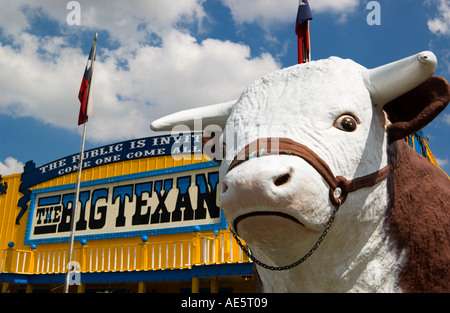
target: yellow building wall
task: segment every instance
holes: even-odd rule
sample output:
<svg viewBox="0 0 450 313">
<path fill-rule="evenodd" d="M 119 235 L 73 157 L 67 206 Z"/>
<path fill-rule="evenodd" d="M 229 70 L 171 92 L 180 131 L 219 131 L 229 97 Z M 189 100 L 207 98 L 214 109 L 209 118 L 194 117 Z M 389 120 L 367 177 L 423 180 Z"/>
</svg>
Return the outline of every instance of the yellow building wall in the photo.
<svg viewBox="0 0 450 313">
<path fill-rule="evenodd" d="M 2 177 L 1 183 L 7 183 L 7 193 L 4 195 L 0 195 L 0 249 L 6 249 L 9 242 L 14 242 L 16 249 L 22 249 L 26 248 L 23 244 L 24 240 L 26 223 L 28 216 L 28 212 L 20 219 L 20 225 L 15 225 L 15 220 L 21 209 L 16 206 L 22 195 L 19 191 L 19 187 L 21 182 L 21 174 L 15 174 Z M 176 160 L 171 156 L 165 156 L 137 159 L 119 162 L 86 169 L 82 171 L 81 182 L 132 174 L 148 171 L 163 169 L 209 161 L 209 160 L 202 155 L 201 160 L 198 155 L 194 158 L 189 155 L 185 155 L 181 160 Z M 77 183 L 78 172 L 74 172 L 39 184 L 29 189 L 31 190 Z"/>
<path fill-rule="evenodd" d="M 20 210 L 17 206 L 18 200 L 23 196 L 19 191 L 19 186 L 21 182 L 21 174 L 15 174 L 13 175 L 3 176 L 0 184 L 7 184 L 6 194 L 0 195 L 0 251 L 7 248 L 9 242 L 19 243 L 20 238 L 22 238 L 22 245 L 24 237 L 26 223 L 21 223 L 24 225 L 15 225 L 15 219 Z M 23 249 L 23 246 L 18 245 Z"/>
<path fill-rule="evenodd" d="M 149 236 L 148 242 L 143 242 L 140 237 L 118 238 L 113 239 L 91 240 L 85 245 L 75 241 L 74 250 L 74 260 L 80 263 L 80 272 L 90 272 L 121 271 L 178 268 L 189 268 L 194 265 L 245 262 L 249 261 L 236 243 L 229 230 L 195 232 Z M 22 217 L 18 226 L 14 223 L 21 209 L 17 204 L 22 195 L 19 191 L 21 180 L 21 173 L 2 177 L 1 183 L 7 183 L 7 193 L 0 196 L 0 272 L 41 274 L 42 273 L 64 273 L 68 258 L 69 242 L 38 244 L 34 250 L 30 245 L 24 244 L 29 209 Z M 119 162 L 86 169 L 82 171 L 81 182 L 170 168 L 210 161 L 207 157 L 196 155 L 185 155 L 177 161 L 171 156 L 150 157 Z M 77 183 L 78 171 L 32 186 L 31 190 Z M 15 243 L 13 249 L 7 245 L 11 242 Z"/>
</svg>

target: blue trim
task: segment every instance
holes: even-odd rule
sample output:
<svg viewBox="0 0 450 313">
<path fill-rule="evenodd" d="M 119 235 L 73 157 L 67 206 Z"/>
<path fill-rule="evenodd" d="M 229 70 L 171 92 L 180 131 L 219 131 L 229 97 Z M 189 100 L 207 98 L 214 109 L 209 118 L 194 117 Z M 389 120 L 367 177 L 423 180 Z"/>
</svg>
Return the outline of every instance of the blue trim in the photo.
<svg viewBox="0 0 450 313">
<path fill-rule="evenodd" d="M 212 161 L 194 164 L 186 165 L 175 167 L 157 170 L 143 172 L 113 177 L 94 180 L 83 182 L 79 185 L 82 187 L 87 187 L 110 183 L 126 181 L 135 179 L 151 177 L 184 172 L 215 167 L 219 167 L 217 163 Z M 32 190 L 32 195 L 43 193 L 47 193 L 57 191 L 67 190 L 76 188 L 76 184 L 66 184 L 68 185 L 63 185 Z"/>
<path fill-rule="evenodd" d="M 202 153 L 201 136 L 201 132 L 182 132 L 172 134 L 129 140 L 104 146 L 85 151 L 86 156 L 84 160 L 84 169 L 125 161 L 151 157 L 175 155 L 179 156 L 189 154 L 193 155 Z M 22 217 L 28 209 L 27 204 L 30 199 L 30 192 L 29 188 L 43 182 L 71 173 L 78 171 L 78 161 L 79 153 L 77 153 L 54 161 L 37 168 L 33 161 L 26 162 L 21 178 L 22 182 L 19 187 L 19 190 L 24 196 L 18 200 L 18 206 L 22 208 L 16 218 L 16 224 L 18 225 Z M 186 139 L 188 135 L 189 140 Z"/>
<path fill-rule="evenodd" d="M 188 281 L 195 277 L 212 277 L 253 275 L 253 263 L 234 263 L 230 264 L 224 264 L 210 265 L 194 266 L 190 269 L 159 270 L 145 271 L 119 272 L 91 273 L 80 273 L 81 283 L 103 283 L 126 282 L 145 282 L 168 281 Z M 66 274 L 20 274 L 2 273 L 0 276 L 0 282 L 4 282 L 26 284 L 60 284 L 64 283 Z"/>
<path fill-rule="evenodd" d="M 174 234 L 191 232 L 196 231 L 209 231 L 226 229 L 228 226 L 221 209 L 220 223 L 186 226 L 160 229 L 148 230 L 142 230 L 123 232 L 119 232 L 100 234 L 75 236 L 75 241 L 81 241 L 82 239 L 91 240 L 122 238 L 136 237 L 156 235 Z M 212 168 L 218 166 L 216 162 L 211 161 L 164 169 L 150 171 L 89 181 L 81 183 L 81 187 L 87 187 L 136 179 L 179 173 L 195 170 Z M 71 236 L 43 239 L 30 239 L 31 230 L 37 195 L 44 193 L 74 189 L 76 188 L 76 184 L 64 185 L 33 190 L 31 194 L 30 207 L 27 223 L 24 243 L 25 245 L 38 244 L 69 242 Z"/>
<path fill-rule="evenodd" d="M 107 145 L 95 148 L 85 151 L 87 157 L 83 160 L 86 164 L 82 167 L 85 169 L 123 161 L 152 157 L 175 155 L 180 156 L 184 154 L 201 153 L 201 132 L 193 132 L 185 133 L 181 132 L 178 134 L 171 134 L 130 140 Z M 59 159 L 36 168 L 34 162 L 30 161 L 26 163 L 27 168 L 22 176 L 22 180 L 25 184 L 27 188 L 34 186 L 42 182 L 71 173 L 77 172 L 78 160 L 79 152 L 78 153 Z M 188 134 L 190 141 L 181 143 L 176 142 L 176 136 L 185 138 Z M 144 152 L 150 150 L 158 150 L 158 153 L 149 155 Z M 110 160 L 103 162 L 104 157 L 111 158 Z M 181 152 L 175 152 L 174 147 Z M 126 157 L 132 152 L 132 157 Z M 190 151 L 181 151 L 181 149 L 186 149 Z M 63 173 L 58 174 L 61 169 Z"/>
<path fill-rule="evenodd" d="M 61 200 L 61 196 L 59 194 L 58 196 L 48 197 L 49 198 L 40 199 L 38 204 L 39 206 L 52 205 L 59 204 Z"/>
</svg>

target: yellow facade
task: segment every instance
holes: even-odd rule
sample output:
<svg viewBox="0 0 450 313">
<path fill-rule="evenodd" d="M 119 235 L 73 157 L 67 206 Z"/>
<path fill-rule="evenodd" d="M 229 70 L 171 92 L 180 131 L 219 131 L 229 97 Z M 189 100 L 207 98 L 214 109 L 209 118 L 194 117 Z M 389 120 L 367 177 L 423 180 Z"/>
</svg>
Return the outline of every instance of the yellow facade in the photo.
<svg viewBox="0 0 450 313">
<path fill-rule="evenodd" d="M 178 232 L 145 236 L 117 236 L 113 238 L 100 239 L 76 240 L 74 245 L 73 260 L 77 262 L 79 279 L 71 288 L 71 292 L 85 292 L 90 289 L 101 290 L 120 290 L 130 292 L 156 292 L 161 291 L 178 292 L 185 290 L 196 292 L 203 288 L 216 292 L 223 288 L 239 292 L 253 292 L 252 264 L 236 243 L 228 228 Z M 23 195 L 19 190 L 22 174 L 3 176 L 0 182 L 3 186 L 7 186 L 6 193 L 0 195 L 0 281 L 2 285 L 2 292 L 19 291 L 31 292 L 41 289 L 53 292 L 62 292 L 62 286 L 69 258 L 69 241 L 31 244 L 27 241 L 26 234 L 31 224 L 28 219 L 31 210 L 30 206 L 17 224 L 16 220 L 21 210 L 17 203 Z M 170 155 L 149 157 L 122 161 L 88 168 L 82 171 L 81 182 L 102 181 L 112 178 L 167 169 L 175 169 L 198 164 L 213 163 L 203 156 L 191 154 L 178 159 Z M 76 184 L 78 173 L 73 172 L 38 184 L 30 188 L 32 192 Z"/>
</svg>

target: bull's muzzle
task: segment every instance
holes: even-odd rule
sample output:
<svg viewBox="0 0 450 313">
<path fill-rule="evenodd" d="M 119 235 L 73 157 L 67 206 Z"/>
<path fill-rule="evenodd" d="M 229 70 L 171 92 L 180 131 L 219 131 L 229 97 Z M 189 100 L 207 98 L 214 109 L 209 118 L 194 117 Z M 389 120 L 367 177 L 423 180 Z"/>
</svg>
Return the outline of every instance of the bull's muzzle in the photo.
<svg viewBox="0 0 450 313">
<path fill-rule="evenodd" d="M 364 176 L 349 180 L 342 176 L 335 176 L 327 163 L 308 147 L 304 145 L 287 138 L 260 138 L 248 145 L 237 154 L 228 168 L 228 172 L 232 170 L 244 162 L 252 158 L 270 155 L 290 155 L 302 158 L 309 164 L 322 176 L 329 186 L 329 199 L 334 206 L 342 205 L 345 201 L 349 193 L 362 188 L 374 186 L 383 180 L 388 176 L 390 170 L 388 165 L 377 171 Z M 274 185 L 284 184 L 290 180 L 290 173 L 282 173 L 273 180 Z"/>
</svg>

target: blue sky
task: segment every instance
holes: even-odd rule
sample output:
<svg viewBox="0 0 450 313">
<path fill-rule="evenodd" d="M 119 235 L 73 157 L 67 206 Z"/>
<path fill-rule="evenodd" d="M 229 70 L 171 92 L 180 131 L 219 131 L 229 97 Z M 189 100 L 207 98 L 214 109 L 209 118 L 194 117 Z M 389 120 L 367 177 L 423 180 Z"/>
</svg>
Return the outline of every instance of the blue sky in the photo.
<svg viewBox="0 0 450 313">
<path fill-rule="evenodd" d="M 73 6 L 66 7 L 72 1 L 52 0 L 1 0 L 0 20 L 0 176 L 22 171 L 23 163 L 32 160 L 39 166 L 79 151 L 82 127 L 77 126 L 79 104 L 77 95 L 94 34 L 99 33 L 95 88 L 95 115 L 89 118 L 86 149 L 128 139 L 152 136 L 149 125 L 152 120 L 176 111 L 235 99 L 249 83 L 266 73 L 296 64 L 296 37 L 294 31 L 298 0 L 137 0 L 123 1 L 113 0 L 79 1 L 79 25 L 68 25 L 67 16 L 76 13 Z M 439 64 L 436 73 L 450 80 L 450 0 L 380 0 L 381 24 L 372 26 L 367 23 L 367 17 L 373 10 L 367 8 L 368 0 L 310 0 L 313 16 L 311 23 L 312 60 L 335 56 L 350 58 L 368 68 L 372 68 L 406 57 L 424 50 L 431 50 L 437 55 Z M 450 109 L 447 108 L 423 133 L 430 138 L 432 152 L 446 172 L 450 173 Z"/>
</svg>

